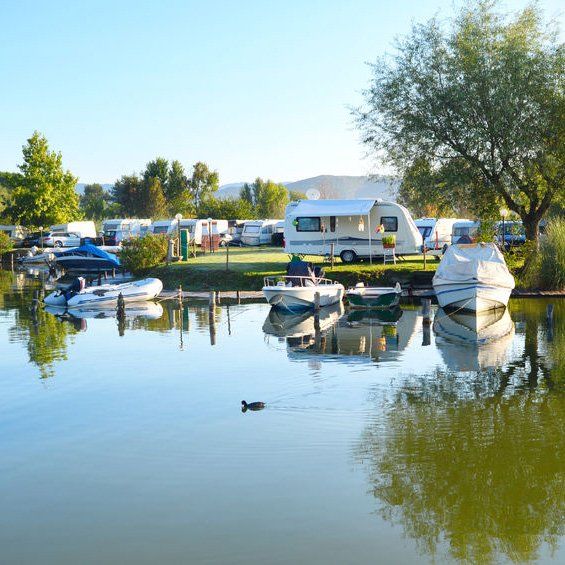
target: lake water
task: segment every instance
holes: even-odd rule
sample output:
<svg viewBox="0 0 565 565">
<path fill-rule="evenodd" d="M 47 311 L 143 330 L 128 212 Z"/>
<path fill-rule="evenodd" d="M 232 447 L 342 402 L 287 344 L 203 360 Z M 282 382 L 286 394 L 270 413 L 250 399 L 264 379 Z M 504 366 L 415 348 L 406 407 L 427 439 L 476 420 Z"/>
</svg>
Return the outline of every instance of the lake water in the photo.
<svg viewBox="0 0 565 565">
<path fill-rule="evenodd" d="M 565 483 L 565 304 L 555 299 L 555 327 L 547 328 L 544 300 L 512 300 L 508 315 L 475 320 L 436 311 L 433 328 L 424 328 L 417 305 L 383 317 L 347 316 L 338 307 L 322 313 L 318 330 L 312 317 L 278 317 L 263 303 L 223 305 L 216 310 L 211 332 L 207 304 L 192 303 L 180 310 L 176 302 L 139 306 L 121 324 L 109 312 L 71 317 L 30 311 L 31 294 L 38 282 L 0 270 L 0 563 L 351 563 L 506 562 L 512 561 L 565 562 L 564 535 Z M 241 400 L 266 402 L 265 410 L 241 412 Z"/>
</svg>

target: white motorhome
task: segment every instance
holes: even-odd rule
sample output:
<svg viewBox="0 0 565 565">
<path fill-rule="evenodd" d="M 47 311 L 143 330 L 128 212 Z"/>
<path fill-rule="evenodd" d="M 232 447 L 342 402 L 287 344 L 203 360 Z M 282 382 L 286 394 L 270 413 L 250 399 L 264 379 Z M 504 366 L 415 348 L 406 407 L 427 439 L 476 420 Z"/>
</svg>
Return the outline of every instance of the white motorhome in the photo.
<svg viewBox="0 0 565 565">
<path fill-rule="evenodd" d="M 75 234 L 81 238 L 96 238 L 97 234 L 95 224 L 93 221 L 76 221 L 67 223 L 50 226 L 50 232 L 63 233 L 71 233 Z"/>
<path fill-rule="evenodd" d="M 458 222 L 467 222 L 470 220 L 451 218 L 421 218 L 414 221 L 422 237 L 422 244 L 433 254 L 438 253 L 439 255 L 443 254 L 449 245 L 451 245 L 451 240 L 453 225 Z"/>
<path fill-rule="evenodd" d="M 103 234 L 106 245 L 117 245 L 123 241 L 135 237 L 139 237 L 143 226 L 148 226 L 152 223 L 150 219 L 112 219 L 103 221 Z"/>
<path fill-rule="evenodd" d="M 334 255 L 339 255 L 343 262 L 350 263 L 359 258 L 380 257 L 384 255 L 382 239 L 386 235 L 396 235 L 396 255 L 415 255 L 421 252 L 421 236 L 408 210 L 399 204 L 378 199 L 355 199 L 353 200 L 303 200 L 291 203 L 286 207 L 285 230 L 285 252 L 290 253 L 324 256 L 330 254 L 333 246 Z"/>
<path fill-rule="evenodd" d="M 192 243 L 193 240 L 196 245 L 202 245 L 202 237 L 208 235 L 209 223 L 211 224 L 212 235 L 216 235 L 223 236 L 229 232 L 228 220 L 221 220 L 213 219 L 209 221 L 208 219 L 184 219 L 180 221 L 180 229 L 188 229 Z"/>
<path fill-rule="evenodd" d="M 270 245 L 272 241 L 273 234 L 276 233 L 276 225 L 282 220 L 274 219 L 266 219 L 262 220 L 256 220 L 246 221 L 244 225 L 241 237 L 241 244 L 247 246 Z"/>
</svg>

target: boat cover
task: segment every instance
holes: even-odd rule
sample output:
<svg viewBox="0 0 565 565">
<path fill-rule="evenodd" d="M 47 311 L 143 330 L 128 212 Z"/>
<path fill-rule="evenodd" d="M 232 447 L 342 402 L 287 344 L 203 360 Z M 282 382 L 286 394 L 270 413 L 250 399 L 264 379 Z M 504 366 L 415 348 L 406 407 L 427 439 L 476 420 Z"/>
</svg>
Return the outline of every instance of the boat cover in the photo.
<svg viewBox="0 0 565 565">
<path fill-rule="evenodd" d="M 339 200 L 302 200 L 292 209 L 291 213 L 293 217 L 306 216 L 326 217 L 335 216 L 365 216 L 369 214 L 376 202 L 376 199 L 365 199 Z"/>
<path fill-rule="evenodd" d="M 446 251 L 433 279 L 433 286 L 442 285 L 478 282 L 499 287 L 512 289 L 515 285 L 514 279 L 507 267 L 503 256 L 495 244 L 491 243 L 468 244 L 452 244 Z"/>
<path fill-rule="evenodd" d="M 64 252 L 56 253 L 56 256 L 73 256 L 77 255 L 82 256 L 86 256 L 90 255 L 104 259 L 118 267 L 120 266 L 120 262 L 118 258 L 115 254 L 109 253 L 92 244 L 85 244 L 79 247 L 74 248 Z"/>
</svg>

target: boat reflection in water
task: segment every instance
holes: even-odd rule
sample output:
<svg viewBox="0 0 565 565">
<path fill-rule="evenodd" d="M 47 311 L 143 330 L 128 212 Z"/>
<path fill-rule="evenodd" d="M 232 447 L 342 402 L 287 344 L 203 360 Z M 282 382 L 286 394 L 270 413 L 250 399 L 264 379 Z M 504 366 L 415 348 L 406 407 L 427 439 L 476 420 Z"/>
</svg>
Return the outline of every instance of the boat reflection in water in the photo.
<svg viewBox="0 0 565 565">
<path fill-rule="evenodd" d="M 78 331 L 85 331 L 87 328 L 87 319 L 113 319 L 117 318 L 117 311 L 115 307 L 92 307 L 74 308 L 68 311 L 65 307 L 45 306 L 45 311 L 63 321 L 70 322 Z M 148 301 L 126 305 L 125 310 L 125 319 L 136 319 L 157 320 L 163 316 L 163 308 L 161 304 Z"/>
<path fill-rule="evenodd" d="M 264 333 L 286 339 L 289 359 L 302 360 L 308 358 L 310 353 L 316 355 L 321 360 L 325 355 L 328 361 L 344 356 L 349 357 L 348 361 L 356 362 L 379 361 L 397 358 L 400 351 L 404 350 L 415 333 L 418 325 L 418 310 L 403 310 L 399 307 L 391 310 L 358 310 L 343 317 L 343 308 L 340 304 L 320 310 L 319 330 L 317 332 L 315 318 L 311 312 L 300 315 L 281 315 L 271 310 L 263 326 Z"/>
<path fill-rule="evenodd" d="M 507 351 L 512 342 L 515 331 L 514 323 L 511 318 L 508 309 L 491 310 L 480 313 L 461 312 L 448 314 L 444 309 L 439 309 L 434 318 L 433 329 L 436 336 L 436 345 L 447 367 L 455 371 L 476 371 L 487 368 L 501 366 L 506 360 Z"/>
</svg>

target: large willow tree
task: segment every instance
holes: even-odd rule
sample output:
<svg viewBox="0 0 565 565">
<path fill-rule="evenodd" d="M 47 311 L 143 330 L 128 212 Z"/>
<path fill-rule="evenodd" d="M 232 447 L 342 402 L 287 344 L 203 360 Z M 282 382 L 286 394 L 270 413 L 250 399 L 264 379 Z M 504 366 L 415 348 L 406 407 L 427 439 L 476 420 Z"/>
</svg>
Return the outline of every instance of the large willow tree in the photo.
<svg viewBox="0 0 565 565">
<path fill-rule="evenodd" d="M 399 40 L 392 58 L 382 58 L 372 65 L 373 75 L 370 86 L 365 93 L 365 106 L 357 111 L 358 124 L 363 134 L 363 140 L 370 150 L 403 173 L 419 160 L 424 160 L 439 171 L 452 161 L 462 160 L 468 168 L 469 175 L 480 180 L 474 187 L 476 198 L 487 198 L 508 208 L 522 218 L 528 239 L 536 240 L 540 221 L 552 203 L 564 197 L 565 150 L 564 48 L 558 40 L 557 24 L 545 22 L 535 5 L 511 16 L 498 14 L 496 2 L 474 2 L 445 25 L 437 17 L 422 25 L 415 25 L 409 35 Z"/>
</svg>

